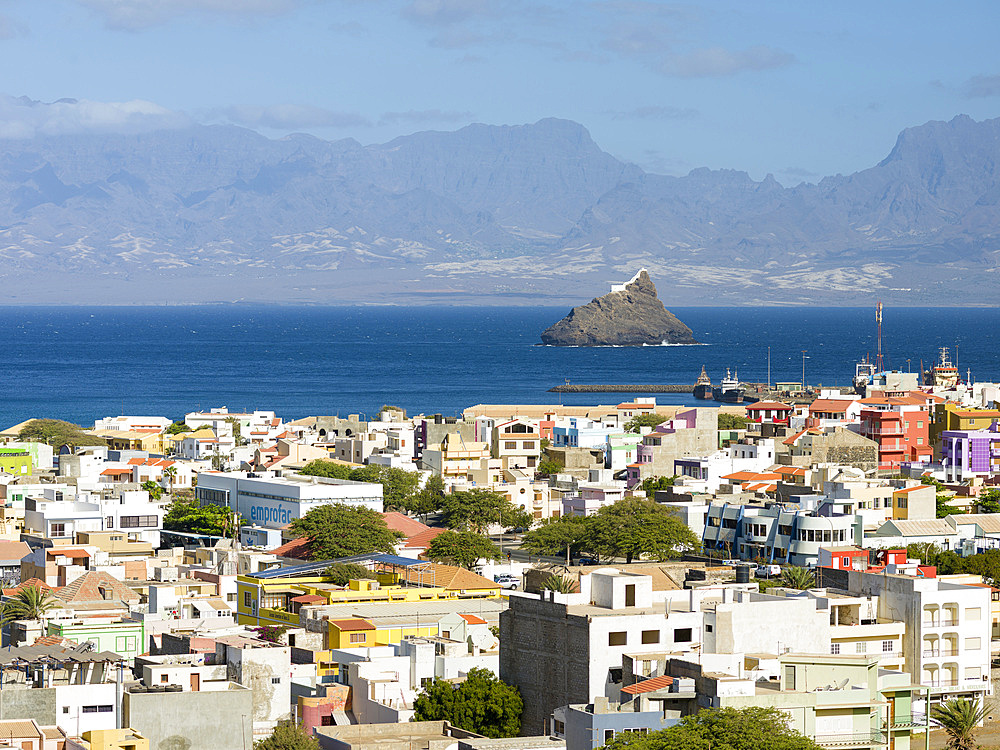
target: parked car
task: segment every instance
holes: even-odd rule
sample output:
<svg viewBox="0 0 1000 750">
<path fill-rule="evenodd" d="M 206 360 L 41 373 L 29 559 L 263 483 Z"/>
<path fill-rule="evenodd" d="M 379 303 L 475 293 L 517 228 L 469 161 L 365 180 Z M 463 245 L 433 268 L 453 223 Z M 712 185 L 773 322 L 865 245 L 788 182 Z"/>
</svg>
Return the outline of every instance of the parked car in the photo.
<svg viewBox="0 0 1000 750">
<path fill-rule="evenodd" d="M 720 564 L 724 566 L 737 566 L 742 562 L 738 559 L 723 559 Z"/>
<path fill-rule="evenodd" d="M 779 576 L 781 575 L 781 566 L 777 564 L 761 564 L 756 567 L 755 576 L 761 578 L 769 578 Z"/>
<path fill-rule="evenodd" d="M 591 556 L 582 556 L 575 559 L 575 564 L 583 566 L 590 565 L 598 565 L 600 561 L 596 558 Z"/>
<path fill-rule="evenodd" d="M 500 584 L 503 589 L 517 590 L 521 586 L 521 581 L 520 577 L 509 574 L 499 574 L 494 576 L 494 582 Z"/>
</svg>

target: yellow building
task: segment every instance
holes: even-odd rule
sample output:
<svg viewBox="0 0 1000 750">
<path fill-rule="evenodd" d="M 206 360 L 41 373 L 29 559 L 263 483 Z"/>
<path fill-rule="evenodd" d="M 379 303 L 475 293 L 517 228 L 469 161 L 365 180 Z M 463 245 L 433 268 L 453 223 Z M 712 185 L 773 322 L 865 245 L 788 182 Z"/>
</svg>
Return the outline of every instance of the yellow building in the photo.
<svg viewBox="0 0 1000 750">
<path fill-rule="evenodd" d="M 352 580 L 345 589 L 328 582 L 322 572 L 332 561 L 272 570 L 257 574 L 237 576 L 237 620 L 242 625 L 298 625 L 300 607 L 310 605 L 390 604 L 455 599 L 498 599 L 502 589 L 498 584 L 464 568 L 374 554 L 371 559 L 376 562 L 380 559 L 402 561 L 407 566 L 378 574 L 378 580 Z M 295 575 L 301 568 L 303 575 Z"/>
<path fill-rule="evenodd" d="M 948 430 L 963 430 L 967 431 L 988 429 L 994 421 L 1000 420 L 1000 410 L 972 409 L 965 409 L 952 402 L 937 403 L 933 410 L 933 418 L 930 425 L 930 439 L 932 443 L 938 442 L 941 432 Z"/>
<path fill-rule="evenodd" d="M 81 736 L 83 743 L 75 742 L 88 750 L 149 750 L 149 740 L 130 728 L 122 728 L 120 729 L 112 729 L 94 730 L 83 732 Z"/>
<path fill-rule="evenodd" d="M 892 520 L 920 520 L 934 517 L 936 505 L 936 488 L 930 485 L 921 485 L 912 487 L 895 489 L 892 493 Z"/>
</svg>

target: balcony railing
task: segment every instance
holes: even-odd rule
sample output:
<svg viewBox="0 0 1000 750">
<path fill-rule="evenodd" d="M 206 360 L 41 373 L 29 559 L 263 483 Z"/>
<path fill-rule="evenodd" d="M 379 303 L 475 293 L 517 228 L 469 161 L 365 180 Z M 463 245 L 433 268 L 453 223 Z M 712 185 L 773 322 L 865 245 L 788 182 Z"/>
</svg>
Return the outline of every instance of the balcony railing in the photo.
<svg viewBox="0 0 1000 750">
<path fill-rule="evenodd" d="M 860 747 L 885 744 L 885 738 L 883 733 L 879 731 L 871 732 L 827 734 L 819 734 L 815 736 L 815 742 L 824 747 Z"/>
<path fill-rule="evenodd" d="M 923 621 L 923 627 L 953 627 L 958 625 L 958 620 L 954 618 L 948 618 L 950 619 L 928 620 Z"/>
<path fill-rule="evenodd" d="M 933 658 L 953 656 L 957 656 L 959 653 L 959 649 L 932 649 L 923 651 L 923 658 Z"/>
<path fill-rule="evenodd" d="M 903 729 L 926 726 L 926 716 L 923 714 L 913 713 L 911 714 L 901 714 L 894 717 L 888 728 L 895 729 Z M 887 728 L 885 722 L 883 722 L 883 731 Z"/>
</svg>

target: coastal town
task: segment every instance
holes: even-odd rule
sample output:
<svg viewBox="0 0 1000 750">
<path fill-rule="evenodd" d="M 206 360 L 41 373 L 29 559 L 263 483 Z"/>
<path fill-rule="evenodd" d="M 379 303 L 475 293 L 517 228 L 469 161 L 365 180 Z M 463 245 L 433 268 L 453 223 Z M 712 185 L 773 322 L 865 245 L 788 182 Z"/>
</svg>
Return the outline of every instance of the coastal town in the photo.
<svg viewBox="0 0 1000 750">
<path fill-rule="evenodd" d="M 269 410 L 240 413 L 221 407 L 172 417 L 111 415 L 84 427 L 53 419 L 31 419 L 0 431 L 3 649 L 0 653 L 0 732 L 21 748 L 243 748 L 281 733 L 297 732 L 323 747 L 591 748 L 672 726 L 706 708 L 779 709 L 797 731 L 824 748 L 928 747 L 934 709 L 955 698 L 989 700 L 1000 636 L 1000 384 L 963 382 L 944 366 L 928 380 L 911 373 L 872 371 L 853 390 L 789 391 L 786 399 L 691 407 L 660 405 L 653 396 L 593 406 L 478 404 L 456 417 L 411 414 L 387 404 L 377 416 L 314 416 L 288 421 Z M 476 698 L 478 719 L 462 713 L 463 689 Z"/>
</svg>

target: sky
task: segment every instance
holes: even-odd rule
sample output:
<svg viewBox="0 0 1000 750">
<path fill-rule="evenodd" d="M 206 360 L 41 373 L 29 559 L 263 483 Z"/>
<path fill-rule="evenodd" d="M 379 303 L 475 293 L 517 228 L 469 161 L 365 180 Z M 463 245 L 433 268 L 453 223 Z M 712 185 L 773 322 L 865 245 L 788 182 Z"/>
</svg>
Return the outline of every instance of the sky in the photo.
<svg viewBox="0 0 1000 750">
<path fill-rule="evenodd" d="M 470 123 L 521 124 L 552 116 L 581 122 L 605 151 L 653 172 L 680 175 L 698 167 L 739 169 L 760 180 L 770 173 L 785 185 L 868 168 L 887 156 L 901 129 L 966 113 L 977 120 L 1000 116 L 1000 4 L 996 0 L 944 3 L 925 0 L 819 3 L 798 1 L 673 3 L 639 0 L 0 0 L 0 137 L 27 138 L 39 133 L 133 131 L 200 123 L 233 123 L 276 137 L 302 131 L 329 140 L 351 137 L 367 145 L 421 130 L 453 130 Z"/>
</svg>

